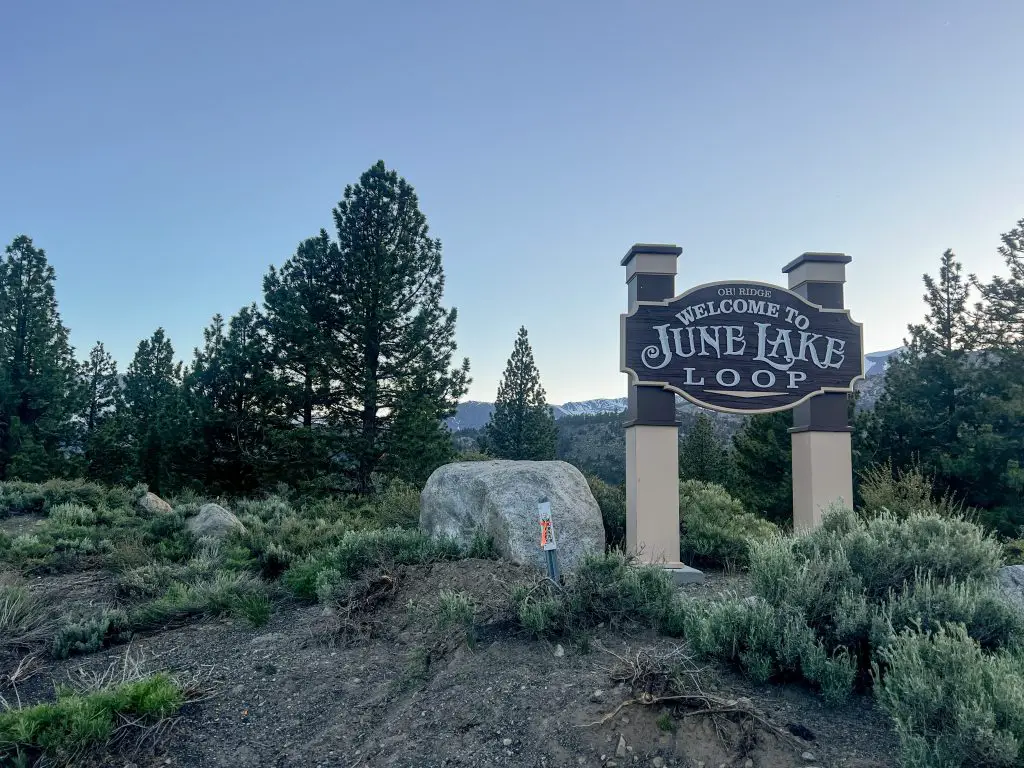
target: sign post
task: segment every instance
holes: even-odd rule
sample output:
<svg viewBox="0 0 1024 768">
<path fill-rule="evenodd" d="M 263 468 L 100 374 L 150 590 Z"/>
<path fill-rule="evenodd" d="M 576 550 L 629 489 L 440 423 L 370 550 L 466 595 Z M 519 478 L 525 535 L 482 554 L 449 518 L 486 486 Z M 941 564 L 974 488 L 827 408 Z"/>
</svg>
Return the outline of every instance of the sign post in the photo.
<svg viewBox="0 0 1024 768">
<path fill-rule="evenodd" d="M 823 511 L 836 502 L 853 505 L 851 429 L 849 423 L 848 394 L 829 392 L 801 403 L 793 410 L 792 453 L 793 520 L 795 530 L 815 529 L 820 523 Z M 844 308 L 845 266 L 852 260 L 849 255 L 832 253 L 804 253 L 781 270 L 788 276 L 788 288 L 808 300 L 834 311 Z M 862 347 L 859 343 L 855 350 L 848 352 L 864 365 Z"/>
<path fill-rule="evenodd" d="M 703 581 L 703 573 L 680 563 L 678 451 L 678 424 L 675 411 L 675 394 L 661 387 L 641 386 L 636 377 L 631 375 L 628 391 L 626 431 L 627 551 L 643 562 L 663 565 L 678 584 Z M 620 263 L 626 268 L 629 313 L 636 313 L 643 304 L 668 300 L 674 295 L 674 280 L 681 248 L 673 245 L 653 245 L 637 244 L 630 249 Z"/>
<path fill-rule="evenodd" d="M 849 255 L 806 253 L 785 267 L 790 289 L 753 281 L 727 281 L 696 286 L 674 297 L 673 283 L 678 247 L 634 245 L 622 263 L 627 267 L 629 311 L 621 317 L 621 368 L 630 378 L 627 436 L 627 544 L 637 553 L 641 543 L 661 552 L 679 551 L 675 395 L 712 410 L 748 414 L 794 410 L 793 447 L 794 527 L 813 528 L 820 522 L 822 509 L 837 501 L 852 502 L 852 467 L 847 409 L 849 392 L 863 375 L 862 329 L 843 307 L 843 286 Z M 663 429 L 661 439 L 631 430 Z M 667 494 L 675 495 L 674 513 Z"/>
</svg>

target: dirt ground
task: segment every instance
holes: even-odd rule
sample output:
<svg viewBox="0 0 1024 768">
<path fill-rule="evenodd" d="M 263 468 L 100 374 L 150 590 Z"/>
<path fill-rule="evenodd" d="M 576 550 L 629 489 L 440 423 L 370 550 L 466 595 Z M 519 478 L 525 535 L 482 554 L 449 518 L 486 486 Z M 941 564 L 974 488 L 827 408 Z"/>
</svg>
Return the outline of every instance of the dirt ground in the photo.
<svg viewBox="0 0 1024 768">
<path fill-rule="evenodd" d="M 749 698 L 764 715 L 766 725 L 733 721 L 730 715 L 688 714 L 660 705 L 623 704 L 640 692 L 614 680 L 611 673 L 639 652 L 686 652 L 679 644 L 645 632 L 627 633 L 599 629 L 588 649 L 539 642 L 518 634 L 496 608 L 511 585 L 529 578 L 524 571 L 506 563 L 474 560 L 404 568 L 381 602 L 360 616 L 338 617 L 315 606 L 287 604 L 260 630 L 232 620 L 207 620 L 135 638 L 130 645 L 60 662 L 39 654 L 37 674 L 17 688 L 23 704 L 51 697 L 54 683 L 78 681 L 125 664 L 125 657 L 149 671 L 167 670 L 197 684 L 200 699 L 186 705 L 177 719 L 158 733 L 127 732 L 119 750 L 91 756 L 81 765 L 145 768 L 156 766 L 286 766 L 391 766 L 407 768 L 514 766 L 553 768 L 584 766 L 748 766 L 866 768 L 894 765 L 895 740 L 886 718 L 864 696 L 839 709 L 826 707 L 820 697 L 793 686 L 756 686 L 724 669 L 707 669 L 708 692 L 727 699 Z M 32 579 L 28 583 L 65 607 L 114 601 L 102 573 Z M 445 588 L 470 592 L 481 607 L 475 648 L 470 649 L 457 629 L 439 633 L 434 620 L 439 592 Z M 713 574 L 706 585 L 688 588 L 708 595 L 731 589 L 742 591 L 741 578 Z"/>
</svg>

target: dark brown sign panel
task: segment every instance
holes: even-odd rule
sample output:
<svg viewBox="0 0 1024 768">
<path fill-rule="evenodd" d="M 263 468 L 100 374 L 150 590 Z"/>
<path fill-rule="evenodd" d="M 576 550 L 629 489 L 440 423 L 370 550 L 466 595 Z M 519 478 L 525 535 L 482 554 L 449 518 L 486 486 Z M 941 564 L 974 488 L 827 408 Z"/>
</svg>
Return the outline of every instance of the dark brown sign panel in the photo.
<svg viewBox="0 0 1024 768">
<path fill-rule="evenodd" d="M 721 411 L 752 413 L 786 410 L 823 391 L 848 392 L 863 374 L 862 326 L 850 319 L 848 310 L 826 310 L 779 286 L 753 282 L 721 282 L 698 286 L 666 302 L 640 302 L 633 313 L 622 316 L 622 370 L 632 375 L 638 385 L 660 386 L 678 393 L 698 405 Z"/>
</svg>

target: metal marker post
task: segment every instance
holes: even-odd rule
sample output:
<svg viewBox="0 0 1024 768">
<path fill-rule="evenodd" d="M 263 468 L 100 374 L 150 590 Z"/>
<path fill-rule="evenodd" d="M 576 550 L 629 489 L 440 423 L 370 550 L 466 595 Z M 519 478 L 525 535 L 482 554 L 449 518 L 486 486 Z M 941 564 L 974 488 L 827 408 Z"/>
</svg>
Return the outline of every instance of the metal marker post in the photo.
<svg viewBox="0 0 1024 768">
<path fill-rule="evenodd" d="M 540 499 L 538 503 L 538 512 L 541 529 L 541 547 L 546 553 L 549 578 L 557 584 L 560 583 L 560 579 L 557 556 L 557 545 L 551 521 L 551 510 L 549 501 L 546 496 Z"/>
</svg>

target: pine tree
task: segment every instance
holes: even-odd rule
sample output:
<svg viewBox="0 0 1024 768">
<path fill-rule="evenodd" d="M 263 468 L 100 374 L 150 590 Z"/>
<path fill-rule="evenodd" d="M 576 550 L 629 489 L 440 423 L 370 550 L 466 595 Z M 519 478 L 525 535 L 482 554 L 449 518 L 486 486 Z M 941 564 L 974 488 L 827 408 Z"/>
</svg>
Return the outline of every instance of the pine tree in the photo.
<svg viewBox="0 0 1024 768">
<path fill-rule="evenodd" d="M 105 421 L 115 413 L 121 396 L 119 376 L 116 363 L 101 342 L 97 342 L 90 352 L 88 360 L 82 363 L 79 369 L 79 377 L 85 387 L 85 408 L 81 414 L 86 440 L 102 427 Z"/>
<path fill-rule="evenodd" d="M 999 249 L 1009 273 L 1007 277 L 996 276 L 987 284 L 983 283 L 974 275 L 971 279 L 983 298 L 976 307 L 981 318 L 983 343 L 986 348 L 1024 353 L 1024 219 L 1020 219 L 1014 228 L 1001 236 L 1002 244 Z"/>
<path fill-rule="evenodd" d="M 158 328 L 150 339 L 141 341 L 126 373 L 124 391 L 126 424 L 134 455 L 137 477 L 157 494 L 173 486 L 173 462 L 176 444 L 180 434 L 180 404 L 181 363 L 174 363 L 174 348 L 162 329 Z"/>
<path fill-rule="evenodd" d="M 286 428 L 285 417 L 286 409 L 281 390 L 274 376 L 271 350 L 258 310 L 253 306 L 242 308 L 225 329 L 224 319 L 217 314 L 204 332 L 204 347 L 195 350 L 193 362 L 184 379 L 189 418 L 188 437 L 192 444 L 188 450 L 188 475 L 205 490 L 236 495 L 251 492 L 270 485 L 278 479 L 268 447 L 268 434 L 274 430 Z"/>
<path fill-rule="evenodd" d="M 421 394 L 417 409 L 428 434 L 436 433 L 436 421 L 452 414 L 468 383 L 468 359 L 458 369 L 450 367 L 455 349 L 456 310 L 442 307 L 444 283 L 440 241 L 431 238 L 413 187 L 379 161 L 361 176 L 358 184 L 348 186 L 333 213 L 338 236 L 337 256 L 331 273 L 341 312 L 332 317 L 331 337 L 340 355 L 340 365 L 335 374 L 344 387 L 344 399 L 331 407 L 330 419 L 342 429 L 343 448 L 357 491 L 366 492 L 373 488 L 373 475 L 409 436 L 398 434 L 394 427 L 403 401 L 412 390 Z"/>
<path fill-rule="evenodd" d="M 41 480 L 61 473 L 67 465 L 65 454 L 73 438 L 73 418 L 82 391 L 76 379 L 77 368 L 68 339 L 68 333 L 59 316 L 55 293 L 55 273 L 43 250 L 35 247 L 29 237 L 19 236 L 5 249 L 5 257 L 0 260 L 0 479 L 19 477 L 26 480 Z"/>
<path fill-rule="evenodd" d="M 264 300 L 264 323 L 281 385 L 287 394 L 288 415 L 307 429 L 330 408 L 336 408 L 341 397 L 338 368 L 338 328 L 346 318 L 335 287 L 338 254 L 326 231 L 321 230 L 319 234 L 300 243 L 294 255 L 278 270 L 272 267 L 263 282 Z"/>
<path fill-rule="evenodd" d="M 549 460 L 555 457 L 557 430 L 551 411 L 547 405 L 525 326 L 521 327 L 498 390 L 494 411 L 485 429 L 485 443 L 488 453 L 500 458 L 519 460 Z"/>
<path fill-rule="evenodd" d="M 960 277 L 961 269 L 952 252 L 948 250 L 942 255 L 938 282 L 925 274 L 927 314 L 922 323 L 908 326 L 910 337 L 906 342 L 907 350 L 889 360 L 884 388 L 868 422 L 868 431 L 878 459 L 891 461 L 897 467 L 909 466 L 919 460 L 928 471 L 936 470 L 955 456 L 962 424 L 975 418 L 981 393 L 978 387 L 983 358 L 971 359 L 967 354 L 975 346 L 974 325 L 967 307 L 969 288 Z"/>
<path fill-rule="evenodd" d="M 415 486 L 423 486 L 433 470 L 455 459 L 455 450 L 451 433 L 442 418 L 436 404 L 438 399 L 425 379 L 417 379 L 399 398 L 392 430 L 397 439 L 391 441 L 391 448 L 384 464 L 387 473 Z"/>
<path fill-rule="evenodd" d="M 752 415 L 740 431 L 733 436 L 733 453 L 736 469 L 734 493 L 741 500 L 747 510 L 784 525 L 792 520 L 792 454 L 790 428 L 792 424 L 792 415 L 788 412 Z"/>
<path fill-rule="evenodd" d="M 97 342 L 90 352 L 89 358 L 80 365 L 78 375 L 84 389 L 83 406 L 80 415 L 84 453 L 84 472 L 88 478 L 111 484 L 124 482 L 132 460 L 127 449 L 121 383 L 116 363 L 101 342 Z"/>
<path fill-rule="evenodd" d="M 715 434 L 713 421 L 707 414 L 699 413 L 692 427 L 683 437 L 680 444 L 679 468 L 680 480 L 696 480 L 723 485 L 731 481 L 730 460 L 729 453 Z"/>
<path fill-rule="evenodd" d="M 975 348 L 975 323 L 968 310 L 970 286 L 961 276 L 962 267 L 951 249 L 946 249 L 941 258 L 938 282 L 928 274 L 923 275 L 926 292 L 923 298 L 928 308 L 923 323 L 907 326 L 911 336 L 910 347 L 917 352 L 942 354 L 947 356 Z"/>
</svg>

